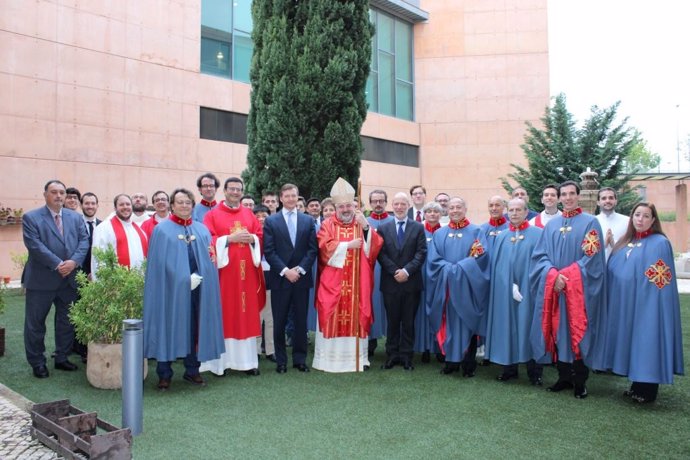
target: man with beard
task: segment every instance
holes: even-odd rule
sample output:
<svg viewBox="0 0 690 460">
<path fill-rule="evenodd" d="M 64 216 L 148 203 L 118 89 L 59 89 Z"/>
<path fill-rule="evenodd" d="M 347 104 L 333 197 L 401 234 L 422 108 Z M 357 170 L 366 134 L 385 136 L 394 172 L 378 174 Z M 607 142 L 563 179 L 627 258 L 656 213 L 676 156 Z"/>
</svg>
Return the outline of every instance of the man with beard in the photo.
<svg viewBox="0 0 690 460">
<path fill-rule="evenodd" d="M 489 281 L 488 277 L 489 259 L 486 255 L 479 226 L 470 223 L 466 216 L 467 207 L 463 199 L 459 197 L 450 198 L 448 206 L 449 224 L 434 233 L 427 253 L 427 276 L 429 283 L 426 287 L 426 301 L 432 327 L 436 332 L 439 345 L 445 357 L 445 366 L 441 372 L 446 375 L 459 371 L 462 363 L 463 377 L 474 377 L 476 368 L 477 334 L 482 335 L 481 322 L 488 300 Z"/>
<path fill-rule="evenodd" d="M 102 221 L 96 217 L 99 203 L 98 202 L 98 198 L 93 192 L 86 192 L 81 199 L 82 212 L 88 235 L 89 247 L 86 257 L 82 266 L 83 271 L 88 275 L 91 276 L 91 248 L 93 241 L 93 236 L 95 229 Z"/>
<path fill-rule="evenodd" d="M 220 184 L 219 180 L 213 173 L 208 172 L 198 177 L 196 184 L 199 191 L 202 197 L 199 203 L 195 205 L 192 215 L 193 220 L 204 223 L 203 222 L 206 213 L 215 207 L 217 203 L 215 199 L 216 191 Z"/>
<path fill-rule="evenodd" d="M 629 217 L 618 213 L 615 210 L 617 203 L 617 193 L 612 187 L 605 187 L 599 190 L 597 203 L 599 207 L 600 213 L 596 216 L 601 226 L 604 237 L 605 255 L 607 261 L 613 248 L 618 240 L 624 236 L 628 226 Z"/>
<path fill-rule="evenodd" d="M 316 334 L 313 368 L 329 372 L 357 372 L 369 368 L 367 349 L 369 331 L 373 320 L 371 300 L 374 264 L 382 245 L 381 237 L 371 229 L 364 215 L 354 207 L 355 190 L 344 179 L 339 178 L 331 189 L 331 196 L 336 208 L 336 214 L 323 222 L 317 236 L 319 251 L 319 278 L 316 303 L 318 312 L 319 330 Z"/>
<path fill-rule="evenodd" d="M 119 194 L 114 198 L 115 215 L 96 227 L 93 237 L 93 248 L 105 249 L 109 246 L 114 248 L 120 265 L 127 267 L 140 267 L 146 257 L 148 248 L 148 240 L 142 229 L 132 221 L 132 200 L 127 194 Z M 92 253 L 91 267 L 93 271 L 92 278 L 97 278 L 98 262 Z"/>
<path fill-rule="evenodd" d="M 261 225 L 250 209 L 241 206 L 240 201 L 243 194 L 243 181 L 236 177 L 230 177 L 225 181 L 224 188 L 225 200 L 205 215 L 204 224 L 210 231 L 215 249 L 219 273 L 225 343 L 225 351 L 220 358 L 202 363 L 201 371 L 209 370 L 222 376 L 227 368 L 243 371 L 248 375 L 256 376 L 260 374 L 258 367 L 258 353 L 256 337 L 261 335 L 260 312 L 266 304 L 266 295 L 263 271 L 261 264 L 261 250 L 263 238 L 263 231 Z"/>
<path fill-rule="evenodd" d="M 150 214 L 147 212 L 148 200 L 147 195 L 142 192 L 135 192 L 131 197 L 131 205 L 132 211 L 131 218 L 132 222 L 140 225 L 149 218 Z"/>
<path fill-rule="evenodd" d="M 383 295 L 380 289 L 381 266 L 377 259 L 375 266 L 374 277 L 374 287 L 372 297 L 372 301 L 373 323 L 370 330 L 369 337 L 368 353 L 369 357 L 373 356 L 378 344 L 378 339 L 382 338 L 386 335 L 387 325 L 386 311 L 383 302 Z M 377 189 L 369 193 L 369 201 L 372 211 L 367 220 L 370 227 L 377 231 L 380 226 L 395 219 L 386 212 L 387 200 L 387 193 L 383 190 Z"/>
</svg>

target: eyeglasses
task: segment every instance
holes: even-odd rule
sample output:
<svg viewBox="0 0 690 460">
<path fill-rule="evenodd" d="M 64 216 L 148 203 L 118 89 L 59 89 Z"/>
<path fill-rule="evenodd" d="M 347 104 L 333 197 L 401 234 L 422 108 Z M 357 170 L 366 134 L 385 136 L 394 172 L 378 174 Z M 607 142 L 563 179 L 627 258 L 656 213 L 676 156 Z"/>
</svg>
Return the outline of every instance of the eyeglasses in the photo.
<svg viewBox="0 0 690 460">
<path fill-rule="evenodd" d="M 377 200 L 371 200 L 371 203 L 374 204 L 382 204 L 386 203 L 386 200 L 384 199 L 381 199 Z"/>
<path fill-rule="evenodd" d="M 160 198 L 156 198 L 152 201 L 155 203 L 162 202 L 167 202 L 169 201 L 168 198 L 162 197 Z"/>
<path fill-rule="evenodd" d="M 173 203 L 177 206 L 190 206 L 192 205 L 192 201 L 188 200 L 184 201 L 177 201 L 177 200 Z"/>
</svg>

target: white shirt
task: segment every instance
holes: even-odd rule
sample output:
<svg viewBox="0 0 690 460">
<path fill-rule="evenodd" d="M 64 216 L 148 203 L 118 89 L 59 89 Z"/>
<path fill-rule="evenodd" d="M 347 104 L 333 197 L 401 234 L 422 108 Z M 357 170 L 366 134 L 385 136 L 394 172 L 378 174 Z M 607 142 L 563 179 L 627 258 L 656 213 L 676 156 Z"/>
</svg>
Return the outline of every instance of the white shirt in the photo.
<svg viewBox="0 0 690 460">
<path fill-rule="evenodd" d="M 558 210 L 553 214 L 548 214 L 545 210 L 540 213 L 537 215 L 542 217 L 540 217 L 541 223 L 541 228 L 545 227 L 548 222 L 554 218 L 561 215 L 562 214 L 560 210 Z M 537 216 L 536 216 L 529 220 L 530 227 L 531 226 L 535 226 L 536 222 Z"/>
<path fill-rule="evenodd" d="M 624 215 L 619 214 L 614 211 L 609 215 L 602 213 L 598 214 L 596 217 L 602 228 L 602 233 L 601 240 L 602 244 L 605 244 L 607 233 L 609 229 L 612 231 L 614 241 L 613 242 L 614 245 L 620 238 L 624 236 L 628 226 L 629 217 Z M 613 246 L 606 245 L 605 252 L 606 260 L 608 260 L 612 250 Z"/>
<path fill-rule="evenodd" d="M 123 221 L 117 217 L 114 219 L 119 219 L 123 226 L 127 239 L 130 262 L 130 267 L 140 267 L 145 258 L 140 237 L 131 220 L 128 222 Z M 106 249 L 110 245 L 117 253 L 117 239 L 110 219 L 101 222 L 94 230 L 92 247 L 97 248 Z M 92 254 L 92 272 L 94 279 L 96 274 L 98 266 L 94 255 Z"/>
</svg>

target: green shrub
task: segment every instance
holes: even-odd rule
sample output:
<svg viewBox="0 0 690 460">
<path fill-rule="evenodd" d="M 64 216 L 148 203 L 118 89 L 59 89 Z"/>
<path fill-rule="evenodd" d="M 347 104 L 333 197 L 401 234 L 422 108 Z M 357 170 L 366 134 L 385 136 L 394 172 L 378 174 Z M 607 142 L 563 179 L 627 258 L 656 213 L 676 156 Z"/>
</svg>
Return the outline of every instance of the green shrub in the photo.
<svg viewBox="0 0 690 460">
<path fill-rule="evenodd" d="M 122 339 L 122 323 L 124 319 L 135 318 L 142 318 L 143 308 L 144 266 L 137 268 L 129 268 L 119 265 L 115 251 L 111 246 L 105 250 L 94 248 L 93 253 L 98 263 L 98 267 L 94 281 L 90 281 L 85 273 L 81 272 L 77 274 L 77 279 L 79 294 L 79 300 L 70 308 L 70 320 L 74 326 L 77 339 L 81 342 L 87 344 L 91 342 L 104 343 L 120 343 Z"/>
</svg>

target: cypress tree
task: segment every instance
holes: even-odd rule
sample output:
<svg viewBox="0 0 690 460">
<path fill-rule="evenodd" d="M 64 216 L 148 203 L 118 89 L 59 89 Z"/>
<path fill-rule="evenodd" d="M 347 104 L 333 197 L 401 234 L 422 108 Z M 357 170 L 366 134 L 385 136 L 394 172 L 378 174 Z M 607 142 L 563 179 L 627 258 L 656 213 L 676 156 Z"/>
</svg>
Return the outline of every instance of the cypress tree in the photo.
<svg viewBox="0 0 690 460">
<path fill-rule="evenodd" d="M 362 148 L 360 132 L 366 113 L 365 86 L 370 64 L 372 27 L 369 21 L 368 0 L 335 1 L 329 0 L 312 0 L 308 2 L 289 0 L 254 0 L 252 7 L 254 52 L 250 75 L 252 86 L 251 105 L 248 123 L 248 137 L 249 151 L 246 170 L 242 173 L 249 192 L 255 194 L 267 189 L 277 189 L 286 182 L 297 183 L 303 196 L 326 197 L 336 177 L 342 176 L 354 184 L 359 176 Z"/>
</svg>

